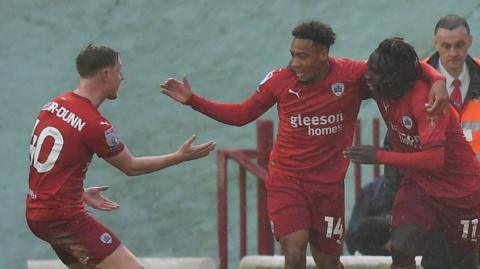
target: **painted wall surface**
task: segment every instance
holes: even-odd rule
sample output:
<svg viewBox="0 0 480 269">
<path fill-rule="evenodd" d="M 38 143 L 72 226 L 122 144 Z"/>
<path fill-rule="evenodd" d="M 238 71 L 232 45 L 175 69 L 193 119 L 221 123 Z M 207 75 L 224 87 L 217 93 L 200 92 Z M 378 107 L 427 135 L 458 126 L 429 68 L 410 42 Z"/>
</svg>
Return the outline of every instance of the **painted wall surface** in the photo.
<svg viewBox="0 0 480 269">
<path fill-rule="evenodd" d="M 159 86 L 167 77 L 187 74 L 194 90 L 199 94 L 217 101 L 241 101 L 252 93 L 258 83 L 270 70 L 288 64 L 292 29 L 304 20 L 319 19 L 331 24 L 338 37 L 330 53 L 336 56 L 364 59 L 385 37 L 402 36 L 414 45 L 422 58 L 433 51 L 432 38 L 434 25 L 441 16 L 452 13 L 465 16 L 469 22 L 475 40 L 480 26 L 480 5 L 477 0 L 449 1 L 423 0 L 390 1 L 386 0 L 296 1 L 249 0 L 237 1 L 205 0 L 188 1 L 108 0 L 101 1 L 19 0 L 14 1 L 0 0 L 0 202 L 2 206 L 0 222 L 0 268 L 16 269 L 25 268 L 25 261 L 30 258 L 38 259 L 55 257 L 49 246 L 32 235 L 26 225 L 24 217 L 24 202 L 27 191 L 28 167 L 28 149 L 31 131 L 38 110 L 53 96 L 75 88 L 78 80 L 73 62 L 79 50 L 89 43 L 112 46 L 121 52 L 125 78 L 117 100 L 102 104 L 101 112 L 110 119 L 133 154 L 148 155 L 172 152 L 193 133 L 197 133 L 199 142 L 214 138 L 218 148 L 255 148 L 255 123 L 240 128 L 222 125 L 184 106 L 178 105 L 160 93 Z M 217 260 L 216 153 L 207 158 L 187 163 L 153 174 L 132 178 L 128 178 L 102 160 L 95 158 L 88 174 L 86 185 L 110 185 L 110 190 L 105 194 L 122 205 L 120 209 L 111 213 L 92 212 L 115 231 L 127 246 L 139 256 L 211 256 Z M 237 185 L 231 183 L 230 242 L 230 268 L 238 267 L 238 236 Z M 255 183 L 252 178 L 248 183 L 250 252 L 255 252 Z M 379 111 L 369 100 L 362 104 L 360 118 L 368 123 Z M 347 217 L 353 204 L 353 177 L 350 170 L 347 177 Z M 276 112 L 273 108 L 261 118 L 276 119 Z M 475 41 L 471 50 L 473 55 L 479 55 L 479 47 Z M 366 182 L 371 179 L 371 169 L 364 168 Z M 236 165 L 230 168 L 232 176 L 236 176 Z M 365 137 L 370 137 L 369 128 L 362 131 Z"/>
</svg>

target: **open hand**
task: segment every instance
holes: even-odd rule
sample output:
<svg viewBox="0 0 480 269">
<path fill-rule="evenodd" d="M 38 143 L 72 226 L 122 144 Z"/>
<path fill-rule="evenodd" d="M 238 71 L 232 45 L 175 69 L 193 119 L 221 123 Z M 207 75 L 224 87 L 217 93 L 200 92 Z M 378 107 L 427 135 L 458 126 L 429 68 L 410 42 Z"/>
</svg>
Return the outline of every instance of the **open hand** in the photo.
<svg viewBox="0 0 480 269">
<path fill-rule="evenodd" d="M 119 208 L 119 206 L 117 203 L 110 200 L 102 195 L 101 194 L 102 191 L 106 191 L 108 188 L 108 186 L 99 186 L 97 187 L 90 187 L 85 189 L 83 194 L 84 202 L 91 207 L 98 210 L 105 211 L 110 211 Z"/>
<path fill-rule="evenodd" d="M 354 163 L 370 164 L 374 164 L 377 163 L 376 158 L 377 150 L 375 147 L 367 145 L 362 145 L 358 146 L 354 146 L 350 147 L 343 151 L 344 157 L 348 158 L 349 159 Z"/>
<path fill-rule="evenodd" d="M 174 78 L 168 78 L 164 83 L 160 85 L 161 91 L 163 94 L 167 95 L 178 102 L 185 104 L 191 96 L 192 94 L 191 87 L 187 79 L 186 75 L 184 75 L 183 78 L 183 83 L 178 80 Z"/>
<path fill-rule="evenodd" d="M 426 105 L 427 112 L 436 113 L 444 112 L 449 103 L 449 98 L 446 87 L 446 84 L 444 80 L 440 80 L 438 81 L 434 81 L 436 82 L 432 85 L 428 98 L 428 102 Z"/>
<path fill-rule="evenodd" d="M 186 161 L 201 158 L 206 156 L 214 149 L 216 145 L 214 141 L 209 141 L 205 143 L 197 145 L 192 145 L 195 139 L 196 139 L 196 135 L 194 134 L 180 146 L 176 153 L 177 154 L 179 155 L 182 161 Z"/>
</svg>

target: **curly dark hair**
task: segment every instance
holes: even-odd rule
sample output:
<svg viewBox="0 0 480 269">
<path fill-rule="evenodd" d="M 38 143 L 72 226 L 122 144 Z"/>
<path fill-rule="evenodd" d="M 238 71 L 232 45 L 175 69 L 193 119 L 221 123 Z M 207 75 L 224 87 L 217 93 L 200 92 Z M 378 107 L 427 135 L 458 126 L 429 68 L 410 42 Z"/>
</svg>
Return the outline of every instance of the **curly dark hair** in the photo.
<svg viewBox="0 0 480 269">
<path fill-rule="evenodd" d="M 76 65 L 77 71 L 82 78 L 85 78 L 93 75 L 99 70 L 105 67 L 112 67 L 118 62 L 119 56 L 119 52 L 111 48 L 103 46 L 97 46 L 90 44 L 81 50 L 78 55 L 76 59 Z"/>
<path fill-rule="evenodd" d="M 389 98 L 396 99 L 401 97 L 412 88 L 416 80 L 420 78 L 421 73 L 419 59 L 417 54 L 412 46 L 399 37 L 395 37 L 383 40 L 371 55 L 368 60 L 368 70 L 366 76 L 366 80 L 370 87 L 376 95 Z"/>
<path fill-rule="evenodd" d="M 310 22 L 305 22 L 299 25 L 292 30 L 292 36 L 299 39 L 303 39 L 312 40 L 316 44 L 320 44 L 324 46 L 328 49 L 332 45 L 334 44 L 336 36 L 335 32 L 333 32 L 332 28 L 328 24 L 318 21 L 308 21 Z"/>
</svg>

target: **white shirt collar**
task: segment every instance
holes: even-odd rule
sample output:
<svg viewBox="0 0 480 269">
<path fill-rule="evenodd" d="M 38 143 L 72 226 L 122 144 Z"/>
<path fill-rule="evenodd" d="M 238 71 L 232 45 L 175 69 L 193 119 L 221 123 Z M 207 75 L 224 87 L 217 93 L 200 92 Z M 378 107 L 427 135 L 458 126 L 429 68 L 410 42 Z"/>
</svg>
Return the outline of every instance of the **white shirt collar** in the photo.
<svg viewBox="0 0 480 269">
<path fill-rule="evenodd" d="M 462 100 L 464 100 L 465 99 L 470 81 L 470 77 L 466 63 L 464 62 L 461 73 L 460 73 L 458 78 L 461 82 L 461 86 L 460 88 L 462 95 Z M 445 76 L 446 79 L 447 91 L 449 95 L 452 93 L 453 89 L 453 81 L 455 78 L 449 74 L 445 67 L 442 64 L 440 59 L 439 58 L 438 66 L 438 70 L 441 74 Z"/>
</svg>

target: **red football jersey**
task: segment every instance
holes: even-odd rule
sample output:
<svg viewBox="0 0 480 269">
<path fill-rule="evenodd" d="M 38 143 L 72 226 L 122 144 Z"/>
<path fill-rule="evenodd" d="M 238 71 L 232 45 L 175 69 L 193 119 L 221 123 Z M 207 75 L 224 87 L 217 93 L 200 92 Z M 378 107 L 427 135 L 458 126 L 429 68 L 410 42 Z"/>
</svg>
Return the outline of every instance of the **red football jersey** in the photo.
<svg viewBox="0 0 480 269">
<path fill-rule="evenodd" d="M 340 181 L 344 179 L 349 162 L 342 154 L 343 149 L 352 144 L 355 124 L 361 101 L 367 94 L 364 85 L 364 75 L 367 69 L 366 62 L 340 58 L 329 57 L 330 68 L 327 77 L 322 80 L 307 84 L 300 83 L 294 72 L 286 68 L 278 69 L 269 73 L 260 84 L 255 95 L 256 100 L 264 106 L 269 107 L 276 103 L 279 119 L 279 125 L 274 146 L 270 156 L 269 170 L 277 172 L 303 180 L 313 180 L 327 183 Z"/>
<path fill-rule="evenodd" d="M 27 218 L 34 220 L 48 220 L 68 217 L 84 209 L 83 198 L 83 182 L 94 152 L 100 157 L 111 157 L 121 152 L 124 148 L 110 122 L 101 115 L 88 99 L 77 95 L 72 92 L 68 92 L 57 97 L 43 106 L 39 113 L 33 130 L 30 151 L 29 191 L 27 198 Z"/>
<path fill-rule="evenodd" d="M 382 98 L 375 98 L 381 113 L 386 123 L 393 147 L 395 152 L 416 152 L 433 147 L 440 146 L 445 147 L 445 160 L 443 169 L 439 172 L 423 171 L 417 169 L 399 168 L 403 180 L 414 180 L 428 193 L 433 196 L 451 198 L 464 197 L 474 192 L 480 188 L 480 165 L 464 136 L 457 117 L 453 113 L 451 106 L 447 111 L 438 115 L 433 115 L 427 112 L 425 104 L 427 103 L 430 85 L 423 80 L 419 80 L 405 96 L 397 100 Z"/>
</svg>

